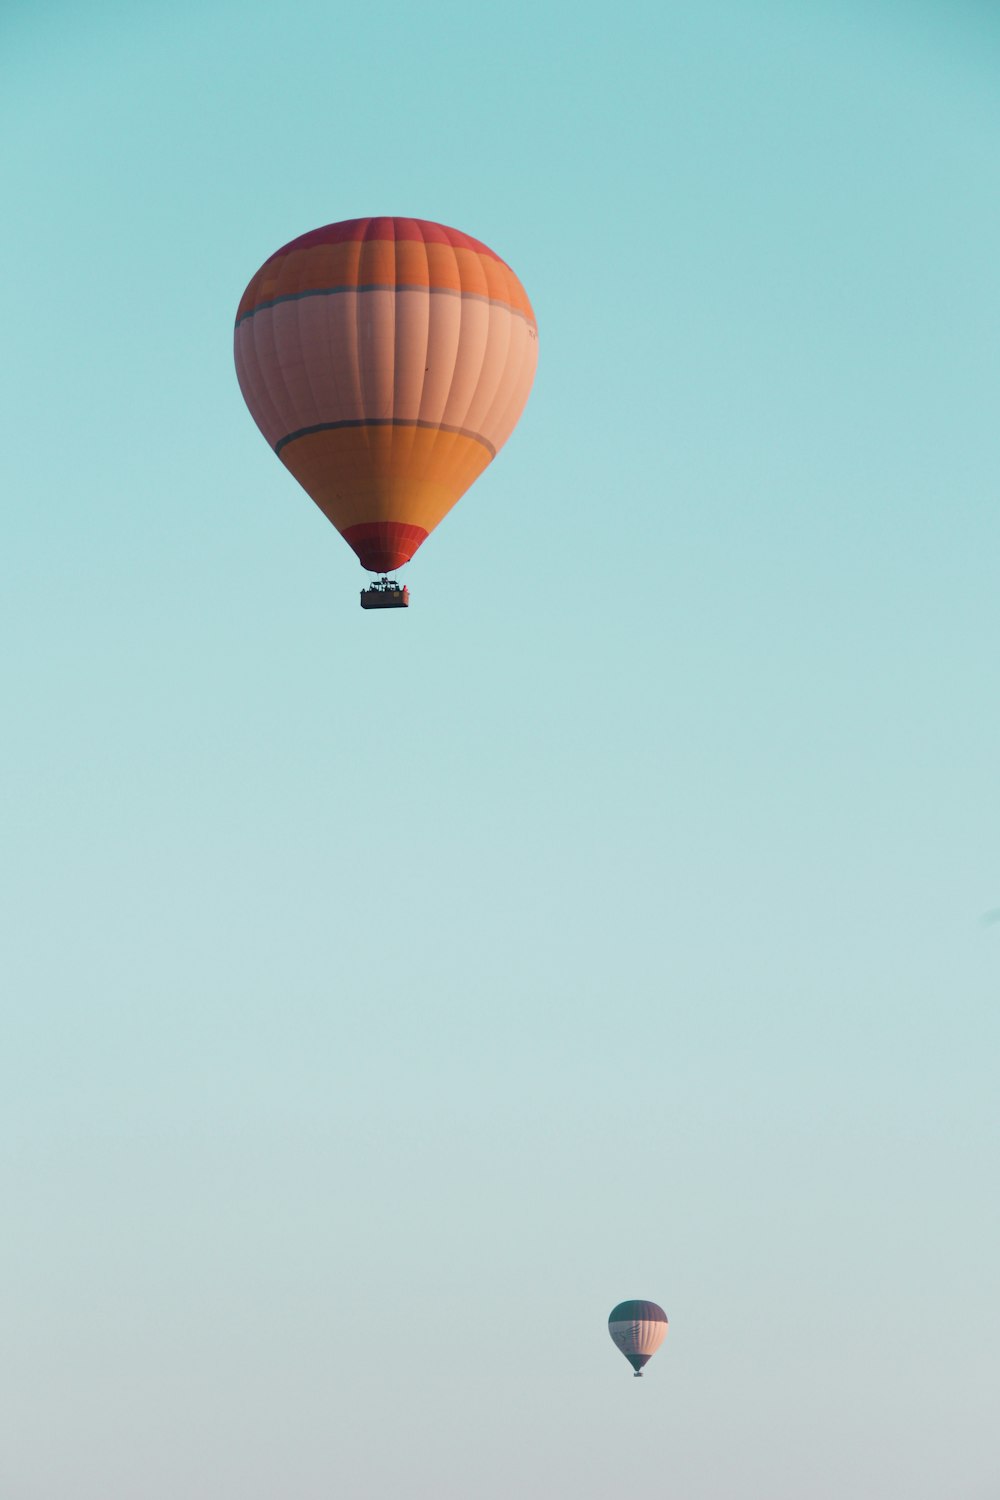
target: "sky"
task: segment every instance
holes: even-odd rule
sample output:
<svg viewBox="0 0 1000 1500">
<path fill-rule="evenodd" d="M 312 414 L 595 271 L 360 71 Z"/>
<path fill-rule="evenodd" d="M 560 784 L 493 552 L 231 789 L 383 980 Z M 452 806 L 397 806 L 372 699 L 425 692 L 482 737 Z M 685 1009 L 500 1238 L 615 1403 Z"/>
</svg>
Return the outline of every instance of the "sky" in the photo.
<svg viewBox="0 0 1000 1500">
<path fill-rule="evenodd" d="M 1000 721 L 996 684 L 1000 345 L 1000 23 L 986 4 L 763 0 L 473 7 L 448 4 L 68 3 L 20 3 L 0 20 L 2 403 L 0 947 L 1 1493 L 3 1500 L 390 1500 L 600 1500 L 629 1492 L 681 1500 L 997 1500 L 1000 963 Z M 245 282 L 277 247 L 317 225 L 370 213 L 439 219 L 485 241 L 516 269 L 539 317 L 539 377 L 512 441 L 407 568 L 408 612 L 362 613 L 357 560 L 266 447 L 243 405 L 232 365 L 232 322 Z M 659 1301 L 672 1329 L 640 1384 L 607 1338 L 607 1312 L 629 1296 Z"/>
</svg>

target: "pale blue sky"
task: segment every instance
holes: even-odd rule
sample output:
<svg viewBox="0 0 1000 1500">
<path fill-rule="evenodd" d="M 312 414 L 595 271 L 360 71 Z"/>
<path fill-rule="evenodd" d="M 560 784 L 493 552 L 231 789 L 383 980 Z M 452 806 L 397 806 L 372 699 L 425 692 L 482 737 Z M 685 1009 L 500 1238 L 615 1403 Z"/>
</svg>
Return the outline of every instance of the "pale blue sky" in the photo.
<svg viewBox="0 0 1000 1500">
<path fill-rule="evenodd" d="M 3 1500 L 446 1500 L 657 1495 L 676 1500 L 992 1500 L 1000 1490 L 997 1447 L 1000 928 L 979 920 L 1000 902 L 998 549 L 1000 545 L 1000 28 L 984 4 L 729 3 L 618 5 L 272 7 L 203 3 L 13 6 L 0 26 L 4 311 L 0 687 L 5 701 L 0 1050 Z M 483 239 L 514 265 L 539 314 L 540 376 L 512 443 L 408 568 L 409 613 L 362 614 L 357 561 L 261 442 L 232 372 L 231 323 L 246 280 L 275 247 L 319 224 L 370 212 L 438 218 Z M 663 1303 L 672 1332 L 640 1385 L 606 1337 L 606 1312 L 633 1295 Z"/>
</svg>

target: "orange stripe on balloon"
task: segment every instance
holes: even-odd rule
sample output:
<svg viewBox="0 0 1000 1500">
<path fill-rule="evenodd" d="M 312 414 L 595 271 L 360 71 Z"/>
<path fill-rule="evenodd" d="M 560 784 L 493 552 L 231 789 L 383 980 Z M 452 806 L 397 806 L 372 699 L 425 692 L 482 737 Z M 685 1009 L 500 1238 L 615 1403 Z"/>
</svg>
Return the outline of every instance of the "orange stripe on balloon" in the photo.
<svg viewBox="0 0 1000 1500">
<path fill-rule="evenodd" d="M 516 275 L 495 256 L 467 246 L 417 242 L 385 240 L 312 245 L 280 251 L 266 263 L 246 287 L 237 312 L 237 324 L 249 314 L 275 302 L 309 293 L 383 286 L 393 288 L 420 287 L 478 295 L 505 304 L 535 324 L 533 309 Z"/>
<path fill-rule="evenodd" d="M 390 521 L 414 525 L 430 533 L 492 460 L 484 445 L 462 434 L 431 429 L 365 426 L 320 430 L 303 436 L 283 448 L 279 458 L 340 533 L 367 522 Z"/>
</svg>

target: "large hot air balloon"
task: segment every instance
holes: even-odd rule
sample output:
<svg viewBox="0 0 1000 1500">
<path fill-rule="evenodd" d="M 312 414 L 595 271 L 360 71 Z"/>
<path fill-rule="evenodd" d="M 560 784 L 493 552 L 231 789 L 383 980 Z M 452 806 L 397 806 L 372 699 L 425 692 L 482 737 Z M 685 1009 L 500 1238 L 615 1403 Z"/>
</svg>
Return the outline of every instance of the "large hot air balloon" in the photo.
<svg viewBox="0 0 1000 1500">
<path fill-rule="evenodd" d="M 537 361 L 537 327 L 529 299 L 514 272 L 486 245 L 452 228 L 411 218 L 364 218 L 329 225 L 298 237 L 272 255 L 252 278 L 239 304 L 235 332 L 235 358 L 239 384 L 252 416 L 277 455 L 354 550 L 366 570 L 383 576 L 403 566 L 482 471 L 511 434 L 528 397 Z M 407 603 L 407 591 L 385 578 L 361 595 L 365 607 L 390 607 Z"/>
<path fill-rule="evenodd" d="M 636 1378 L 641 1376 L 643 1367 L 664 1341 L 668 1330 L 668 1317 L 657 1304 L 644 1300 L 629 1300 L 616 1305 L 609 1316 L 609 1333 L 615 1344 L 632 1365 Z"/>
</svg>

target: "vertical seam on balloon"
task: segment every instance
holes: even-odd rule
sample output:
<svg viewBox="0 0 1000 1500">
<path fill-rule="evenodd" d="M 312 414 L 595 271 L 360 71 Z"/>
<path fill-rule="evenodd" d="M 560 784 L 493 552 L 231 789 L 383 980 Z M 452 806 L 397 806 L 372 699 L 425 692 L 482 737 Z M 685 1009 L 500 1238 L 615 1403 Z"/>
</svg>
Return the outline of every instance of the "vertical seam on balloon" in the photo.
<svg viewBox="0 0 1000 1500">
<path fill-rule="evenodd" d="M 359 415 L 363 417 L 366 413 L 364 384 L 362 373 L 362 307 L 363 293 L 355 291 L 355 343 L 354 358 L 352 362 Z M 363 255 L 371 220 L 368 219 L 356 245 L 355 281 L 360 285 Z M 370 460 L 371 454 L 371 435 L 366 425 L 363 429 L 365 445 Z"/>
<path fill-rule="evenodd" d="M 524 325 L 520 334 L 521 340 L 519 361 L 515 381 L 505 406 L 498 419 L 495 442 L 498 448 L 510 437 L 526 404 L 533 384 L 537 363 L 537 332 L 533 340 L 528 327 Z"/>
<path fill-rule="evenodd" d="M 269 332 L 268 353 L 269 358 L 267 362 L 274 369 L 281 397 L 281 406 L 285 412 L 290 413 L 294 407 L 289 391 L 285 373 L 285 367 L 279 353 L 278 332 L 276 324 L 276 320 L 272 320 Z"/>
<path fill-rule="evenodd" d="M 250 324 L 241 342 L 241 356 L 258 395 L 263 394 L 262 404 L 267 412 L 267 424 L 270 432 L 264 432 L 266 439 L 272 446 L 283 429 L 288 413 L 283 410 L 266 362 L 261 358 L 257 335 L 258 330 Z M 272 256 L 252 279 L 244 296 L 248 295 L 250 288 L 259 286 L 262 275 L 270 268 L 274 267 L 279 256 Z M 275 279 L 279 275 L 276 268 Z"/>
<path fill-rule="evenodd" d="M 387 304 L 391 312 L 392 326 L 391 333 L 392 365 L 388 396 L 389 410 L 381 414 L 392 420 L 396 414 L 396 382 L 397 364 L 396 357 L 397 293 L 395 289 L 398 278 L 398 244 L 395 231 L 395 221 L 392 221 L 393 228 L 392 241 L 392 282 L 394 290 L 389 297 Z"/>
<path fill-rule="evenodd" d="M 483 413 L 476 419 L 476 430 L 483 433 L 491 442 L 492 423 L 491 419 L 501 397 L 505 395 L 505 383 L 511 371 L 511 348 L 513 337 L 513 319 L 508 315 L 502 318 L 506 335 L 506 343 L 494 390 Z M 487 347 L 494 336 L 491 324 L 490 336 Z M 493 317 L 493 308 L 491 303 L 491 321 Z"/>
<path fill-rule="evenodd" d="M 537 324 L 533 318 L 523 320 L 520 359 L 516 382 L 513 387 L 506 407 L 501 414 L 497 432 L 497 447 L 508 440 L 514 429 L 530 394 L 537 368 L 538 350 Z M 508 275 L 515 281 L 514 273 L 508 269 Z"/>
<path fill-rule="evenodd" d="M 424 259 L 427 286 L 426 291 L 419 294 L 423 299 L 425 311 L 423 322 L 424 337 L 420 363 L 421 372 L 420 391 L 416 409 L 416 417 L 418 421 L 422 413 L 425 380 L 428 370 L 431 320 L 433 313 L 433 302 L 431 285 L 430 262 L 426 237 L 422 224 L 419 224 L 419 241 Z M 426 450 L 423 454 L 419 477 L 422 483 L 426 481 L 426 471 L 427 457 Z M 418 441 L 414 434 L 413 449 Z"/>
<path fill-rule="evenodd" d="M 267 389 L 282 424 L 286 422 L 291 409 L 280 363 L 278 359 L 274 322 L 273 318 L 266 332 L 259 330 L 264 336 L 262 342 L 258 343 L 258 330 L 254 330 L 254 345 L 262 375 Z M 262 358 L 261 353 L 266 345 L 270 358 Z"/>
<path fill-rule="evenodd" d="M 493 327 L 494 309 L 492 304 L 487 298 L 487 322 L 486 335 L 480 354 L 478 371 L 472 385 L 471 392 L 461 420 L 454 424 L 460 428 L 465 429 L 469 427 L 468 417 L 478 392 L 488 349 L 493 335 Z M 460 269 L 460 285 L 464 294 L 465 287 L 461 279 Z"/>
<path fill-rule="evenodd" d="M 298 302 L 296 306 L 296 319 L 295 324 L 298 343 L 298 353 L 302 364 L 303 372 L 315 413 L 315 419 L 317 423 L 324 420 L 324 415 L 316 389 L 313 383 L 311 370 L 306 358 L 303 335 L 304 331 L 301 319 L 301 311 L 302 303 Z"/>
<path fill-rule="evenodd" d="M 343 351 L 344 340 L 341 325 L 343 321 L 339 307 L 334 303 L 323 308 L 324 324 L 323 347 L 324 361 L 332 395 L 332 412 L 342 412 L 345 407 L 345 395 L 342 377 Z M 331 483 L 334 483 L 334 477 L 331 473 Z"/>
<path fill-rule="evenodd" d="M 418 419 L 428 426 L 438 425 L 443 419 L 452 384 L 460 334 L 461 312 L 461 291 L 456 294 L 455 307 L 457 311 L 459 327 L 455 332 L 452 359 L 452 367 L 446 378 L 439 379 L 443 365 L 439 369 L 431 383 L 435 389 L 443 389 L 443 395 L 439 397 L 439 408 L 432 421 L 431 410 L 428 405 L 428 392 L 426 384 L 422 392 Z M 437 288 L 432 284 L 431 262 L 427 242 L 422 239 L 427 271 L 427 345 L 425 353 L 425 374 L 432 344 L 432 331 L 435 336 L 435 345 L 440 343 L 440 335 L 448 326 L 449 304 L 436 301 Z M 450 243 L 445 242 L 445 248 L 451 249 Z"/>
<path fill-rule="evenodd" d="M 280 433 L 281 419 L 268 390 L 259 366 L 252 335 L 249 331 L 240 337 L 238 343 L 234 339 L 234 354 L 239 385 L 255 422 L 262 434 L 269 443 L 274 441 L 272 434 Z M 253 403 L 246 399 L 248 388 L 253 396 Z M 256 415 L 255 406 L 261 413 L 263 421 Z"/>
<path fill-rule="evenodd" d="M 393 220 L 393 272 L 392 279 L 393 289 L 390 299 L 393 323 L 392 330 L 392 360 L 391 409 L 388 414 L 392 422 L 392 430 L 388 438 L 390 453 L 390 471 L 398 460 L 404 467 L 408 467 L 415 438 L 415 429 L 401 430 L 396 426 L 396 419 L 399 414 L 399 378 L 407 374 L 405 360 L 401 355 L 399 339 L 401 308 L 399 286 L 400 277 L 399 248 L 396 222 Z M 393 491 L 393 481 L 390 476 L 388 490 Z"/>
<path fill-rule="evenodd" d="M 458 306 L 459 312 L 457 336 L 454 345 L 451 371 L 449 376 L 446 394 L 436 424 L 436 432 L 428 454 L 428 464 L 433 464 L 436 469 L 440 451 L 442 427 L 449 408 L 463 342 L 465 302 L 462 292 L 461 268 L 454 245 L 448 236 L 446 243 L 453 260 L 455 274 L 459 290 Z M 445 466 L 445 472 L 449 474 L 454 448 L 454 436 L 448 436 L 448 461 Z"/>
</svg>

